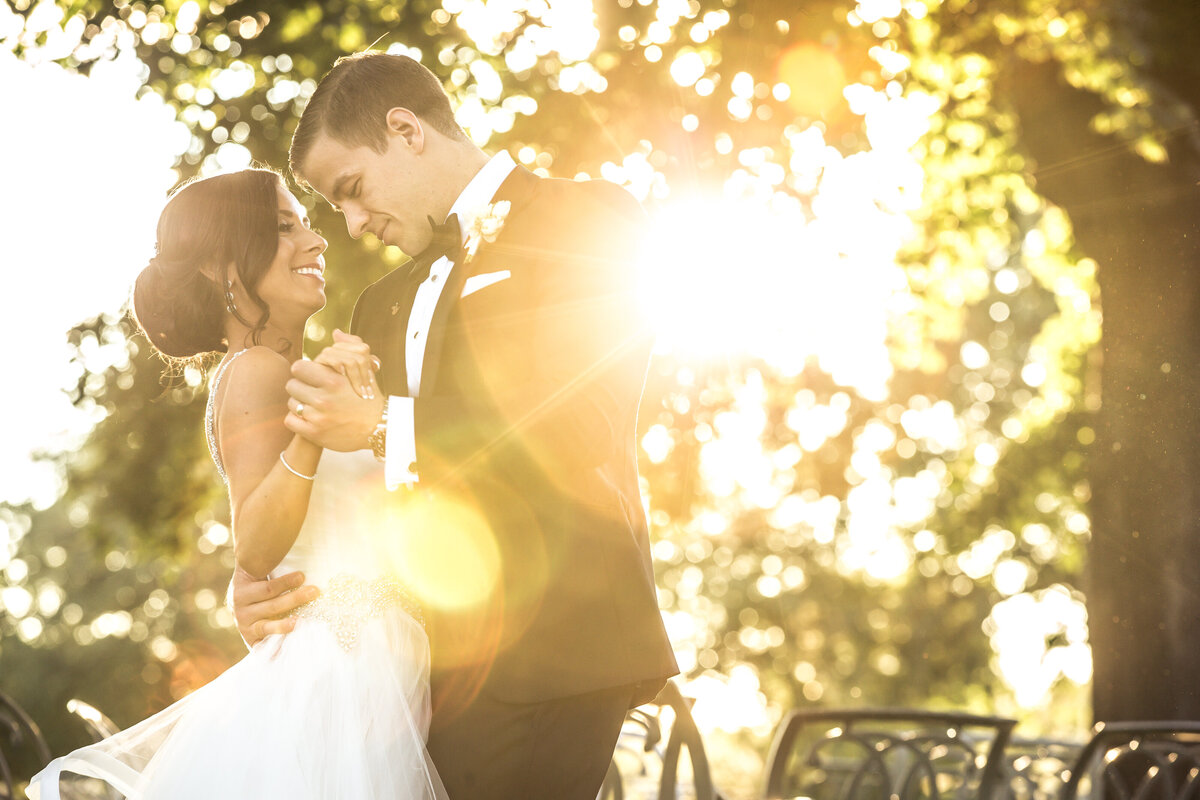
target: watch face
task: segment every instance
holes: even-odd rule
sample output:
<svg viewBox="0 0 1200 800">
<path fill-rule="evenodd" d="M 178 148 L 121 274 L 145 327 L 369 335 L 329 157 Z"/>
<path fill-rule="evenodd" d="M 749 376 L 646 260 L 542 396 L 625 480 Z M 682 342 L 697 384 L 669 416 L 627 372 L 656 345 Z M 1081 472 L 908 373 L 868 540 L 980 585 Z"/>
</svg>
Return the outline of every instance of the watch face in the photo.
<svg viewBox="0 0 1200 800">
<path fill-rule="evenodd" d="M 376 427 L 374 431 L 368 436 L 367 442 L 374 456 L 380 461 L 384 460 L 386 451 L 386 421 L 381 421 Z"/>
</svg>

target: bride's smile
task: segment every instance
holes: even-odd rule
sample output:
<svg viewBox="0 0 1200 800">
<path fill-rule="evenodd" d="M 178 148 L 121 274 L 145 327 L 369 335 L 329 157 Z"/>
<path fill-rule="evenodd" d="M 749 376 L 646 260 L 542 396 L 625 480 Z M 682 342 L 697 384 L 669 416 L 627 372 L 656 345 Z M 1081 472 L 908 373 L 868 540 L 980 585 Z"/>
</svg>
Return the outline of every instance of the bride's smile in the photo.
<svg viewBox="0 0 1200 800">
<path fill-rule="evenodd" d="M 270 310 L 269 323 L 280 327 L 302 325 L 307 318 L 323 307 L 326 302 L 323 253 L 327 245 L 326 240 L 312 228 L 304 208 L 290 192 L 280 187 L 278 191 L 278 246 L 272 261 L 257 287 L 259 296 Z"/>
</svg>

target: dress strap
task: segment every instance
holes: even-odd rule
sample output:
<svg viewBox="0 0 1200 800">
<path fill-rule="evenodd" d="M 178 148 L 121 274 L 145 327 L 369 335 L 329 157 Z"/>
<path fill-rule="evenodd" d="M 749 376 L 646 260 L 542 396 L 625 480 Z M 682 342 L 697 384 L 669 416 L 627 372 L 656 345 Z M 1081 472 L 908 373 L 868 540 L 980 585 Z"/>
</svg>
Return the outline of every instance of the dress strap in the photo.
<svg viewBox="0 0 1200 800">
<path fill-rule="evenodd" d="M 243 349 L 235 353 L 218 368 L 211 381 L 206 407 L 205 424 L 206 437 L 210 453 L 219 474 L 224 482 L 228 485 L 228 480 L 218 448 L 215 429 L 215 418 L 216 400 L 220 382 L 225 373 L 235 360 L 247 350 Z"/>
</svg>

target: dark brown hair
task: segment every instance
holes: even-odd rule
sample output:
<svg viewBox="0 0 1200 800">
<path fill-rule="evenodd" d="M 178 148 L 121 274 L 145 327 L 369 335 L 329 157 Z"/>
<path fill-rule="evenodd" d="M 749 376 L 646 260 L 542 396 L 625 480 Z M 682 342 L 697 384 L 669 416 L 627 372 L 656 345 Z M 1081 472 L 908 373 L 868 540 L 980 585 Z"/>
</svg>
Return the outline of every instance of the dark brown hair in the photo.
<svg viewBox="0 0 1200 800">
<path fill-rule="evenodd" d="M 456 121 L 444 88 L 432 72 L 410 57 L 378 52 L 361 52 L 340 58 L 323 78 L 303 111 L 292 140 L 289 157 L 290 167 L 297 182 L 307 187 L 302 175 L 304 162 L 315 140 L 323 133 L 349 147 L 367 146 L 381 153 L 386 147 L 386 115 L 393 107 L 405 108 L 446 136 L 465 140 L 465 134 Z"/>
<path fill-rule="evenodd" d="M 224 337 L 224 319 L 227 312 L 226 283 L 236 275 L 245 291 L 262 312 L 256 324 L 247 321 L 242 308 L 233 312 L 240 322 L 252 328 L 252 343 L 256 345 L 270 313 L 255 289 L 269 267 L 279 246 L 278 191 L 284 185 L 279 174 L 269 169 L 253 168 L 186 182 L 173 191 L 160 216 L 157 227 L 156 255 L 136 278 L 132 300 L 133 317 L 152 344 L 164 356 L 183 359 L 229 349 Z"/>
</svg>

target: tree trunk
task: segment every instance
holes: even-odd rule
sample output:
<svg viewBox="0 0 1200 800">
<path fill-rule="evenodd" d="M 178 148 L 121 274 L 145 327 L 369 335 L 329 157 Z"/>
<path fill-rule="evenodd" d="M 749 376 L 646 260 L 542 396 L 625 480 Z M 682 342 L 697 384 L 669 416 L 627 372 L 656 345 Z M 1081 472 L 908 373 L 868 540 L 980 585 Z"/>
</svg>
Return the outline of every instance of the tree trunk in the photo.
<svg viewBox="0 0 1200 800">
<path fill-rule="evenodd" d="M 1096 439 L 1090 453 L 1092 536 L 1086 589 L 1094 664 L 1093 711 L 1096 720 L 1200 719 L 1200 505 L 1200 238 L 1200 160 L 1187 130 L 1173 133 L 1168 164 L 1150 164 L 1116 139 L 1095 134 L 1087 124 L 1099 107 L 1097 100 L 1065 84 L 1056 65 L 1025 65 L 1013 75 L 1007 87 L 1020 114 L 1025 145 L 1036 161 L 1037 189 L 1070 214 L 1079 248 L 1097 261 L 1103 323 L 1099 362 L 1101 405 L 1095 417 Z"/>
</svg>

